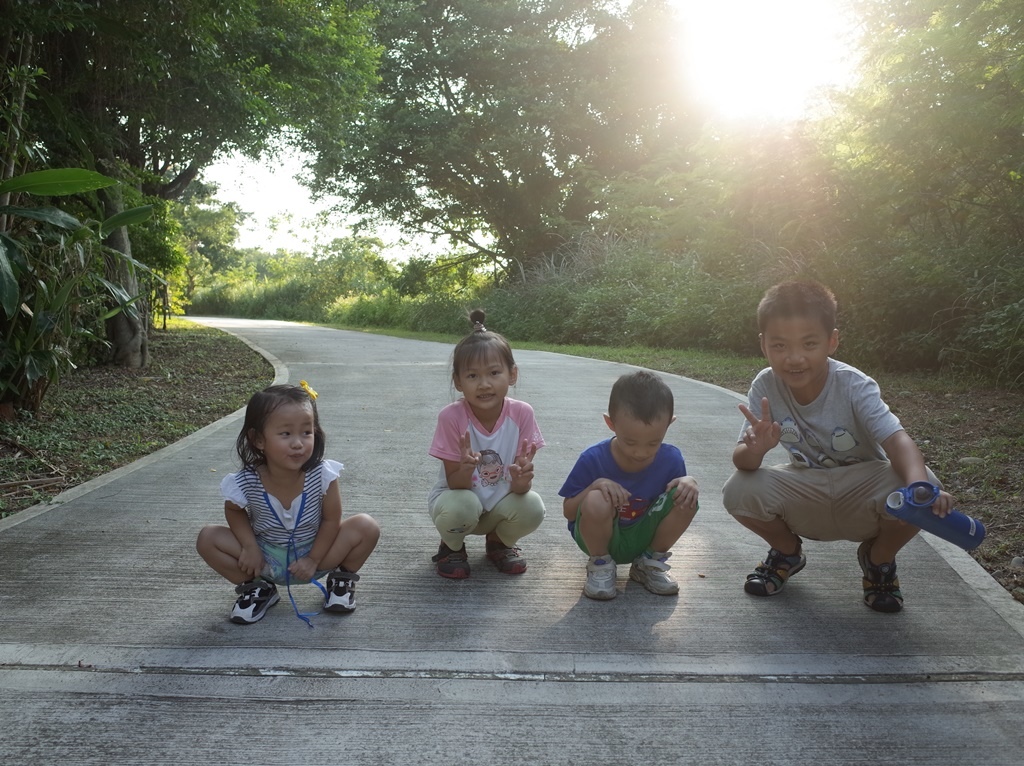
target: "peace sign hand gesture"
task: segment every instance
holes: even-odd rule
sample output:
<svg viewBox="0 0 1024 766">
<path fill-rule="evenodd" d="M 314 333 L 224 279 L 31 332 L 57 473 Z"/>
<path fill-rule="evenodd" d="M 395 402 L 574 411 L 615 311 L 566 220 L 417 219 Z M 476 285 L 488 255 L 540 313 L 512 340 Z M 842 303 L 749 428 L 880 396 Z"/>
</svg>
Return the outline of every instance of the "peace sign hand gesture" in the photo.
<svg viewBox="0 0 1024 766">
<path fill-rule="evenodd" d="M 463 467 L 468 465 L 475 466 L 479 463 L 480 455 L 472 450 L 472 446 L 470 433 L 468 429 L 460 439 L 460 462 Z"/>
<path fill-rule="evenodd" d="M 746 405 L 740 403 L 739 408 L 744 415 L 750 425 L 745 430 L 742 437 L 742 443 L 752 450 L 762 456 L 779 444 L 781 436 L 781 425 L 772 420 L 768 397 L 763 397 L 762 402 L 762 415 L 759 419 Z"/>
<path fill-rule="evenodd" d="M 510 485 L 511 491 L 516 494 L 523 494 L 531 489 L 534 472 L 533 459 L 539 447 L 523 439 L 514 462 L 509 465 Z"/>
</svg>

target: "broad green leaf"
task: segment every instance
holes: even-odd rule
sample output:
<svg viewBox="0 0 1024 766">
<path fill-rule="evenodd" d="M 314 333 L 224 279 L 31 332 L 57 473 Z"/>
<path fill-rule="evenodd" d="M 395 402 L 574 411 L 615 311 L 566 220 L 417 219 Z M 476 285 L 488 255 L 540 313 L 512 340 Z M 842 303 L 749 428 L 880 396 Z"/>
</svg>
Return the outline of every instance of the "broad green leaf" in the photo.
<svg viewBox="0 0 1024 766">
<path fill-rule="evenodd" d="M 50 335 L 58 325 L 58 316 L 50 306 L 46 310 L 38 312 L 39 322 L 39 331 L 44 334 Z"/>
<path fill-rule="evenodd" d="M 72 292 L 77 286 L 80 279 L 69 279 L 60 286 L 50 306 L 50 311 L 63 312 L 70 296 Z"/>
<path fill-rule="evenodd" d="M 121 313 L 122 307 L 119 305 L 100 315 L 99 320 L 103 322 Z"/>
<path fill-rule="evenodd" d="M 34 352 L 24 359 L 24 368 L 26 377 L 29 384 L 33 384 L 38 380 L 46 377 L 47 373 L 53 362 L 52 355 L 45 352 Z"/>
<path fill-rule="evenodd" d="M 109 233 L 118 228 L 124 226 L 129 226 L 146 220 L 152 216 L 153 210 L 153 205 L 146 205 L 126 210 L 114 215 L 102 222 L 100 229 L 100 237 L 105 238 Z"/>
<path fill-rule="evenodd" d="M 19 288 L 8 257 L 8 245 L 5 239 L 0 239 L 0 306 L 8 318 L 12 318 L 17 310 L 19 299 Z"/>
<path fill-rule="evenodd" d="M 127 263 L 130 267 L 147 273 L 163 282 L 166 282 L 153 272 L 151 268 L 118 250 L 109 247 L 105 249 L 108 254 L 115 259 Z"/>
<path fill-rule="evenodd" d="M 30 208 L 11 206 L 0 206 L 0 214 L 5 214 L 27 218 L 55 225 L 65 229 L 74 230 L 80 229 L 82 225 L 77 219 L 60 209 L 49 207 Z"/>
<path fill-rule="evenodd" d="M 105 286 L 110 295 L 116 302 L 122 306 L 127 305 L 132 299 L 126 290 L 120 285 L 114 283 L 102 277 L 98 277 L 97 281 Z"/>
<path fill-rule="evenodd" d="M 103 317 L 104 320 L 114 315 L 119 311 L 123 311 L 130 317 L 134 319 L 138 317 L 138 313 L 134 305 L 138 301 L 143 297 L 141 293 L 133 297 L 128 294 L 123 287 L 112 282 L 100 276 L 97 281 L 103 284 L 114 299 L 119 304 L 116 310 L 109 314 Z"/>
<path fill-rule="evenodd" d="M 115 185 L 119 181 L 96 172 L 83 169 L 51 169 L 26 174 L 12 178 L 0 184 L 0 195 L 6 192 L 53 196 L 61 196 L 90 191 Z"/>
<path fill-rule="evenodd" d="M 135 301 L 142 296 L 137 297 L 126 303 L 114 307 L 99 317 L 100 321 L 105 321 L 123 312 L 132 319 L 137 319 L 139 315 L 134 306 Z"/>
</svg>

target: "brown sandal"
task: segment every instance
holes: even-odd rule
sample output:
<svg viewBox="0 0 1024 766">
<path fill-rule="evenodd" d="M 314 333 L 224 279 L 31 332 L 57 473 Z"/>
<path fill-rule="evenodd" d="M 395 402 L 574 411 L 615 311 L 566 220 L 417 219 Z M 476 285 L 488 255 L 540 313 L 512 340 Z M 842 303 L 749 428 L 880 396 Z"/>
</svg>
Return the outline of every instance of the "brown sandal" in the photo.
<svg viewBox="0 0 1024 766">
<path fill-rule="evenodd" d="M 895 613 L 902 609 L 903 601 L 898 578 L 896 574 L 896 561 L 877 565 L 870 562 L 870 552 L 874 540 L 869 540 L 861 543 L 857 553 L 859 563 L 863 573 L 864 603 L 873 610 L 885 613 Z"/>
<path fill-rule="evenodd" d="M 806 564 L 806 559 L 802 552 L 802 545 L 795 554 L 787 556 L 774 548 L 770 549 L 768 556 L 753 572 L 747 576 L 744 588 L 746 593 L 758 596 L 770 596 L 777 595 L 783 588 L 789 578 L 803 569 Z"/>
</svg>

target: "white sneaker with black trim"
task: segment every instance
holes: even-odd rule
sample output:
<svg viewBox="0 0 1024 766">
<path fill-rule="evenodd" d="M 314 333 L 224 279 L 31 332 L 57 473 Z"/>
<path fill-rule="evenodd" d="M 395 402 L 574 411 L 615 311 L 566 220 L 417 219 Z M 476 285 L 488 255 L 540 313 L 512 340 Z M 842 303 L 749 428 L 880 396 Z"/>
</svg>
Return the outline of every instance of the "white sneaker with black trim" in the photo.
<svg viewBox="0 0 1024 766">
<path fill-rule="evenodd" d="M 232 622 L 239 624 L 252 624 L 262 619 L 268 609 L 277 603 L 280 598 L 276 587 L 273 583 L 263 579 L 256 579 L 239 584 L 235 587 L 235 591 L 239 596 L 233 607 L 230 618 Z"/>
<path fill-rule="evenodd" d="M 324 610 L 337 613 L 349 613 L 355 610 L 356 606 L 354 593 L 355 587 L 355 582 L 359 580 L 359 575 L 337 567 L 328 576 L 326 582 L 327 594 L 325 598 Z"/>
</svg>

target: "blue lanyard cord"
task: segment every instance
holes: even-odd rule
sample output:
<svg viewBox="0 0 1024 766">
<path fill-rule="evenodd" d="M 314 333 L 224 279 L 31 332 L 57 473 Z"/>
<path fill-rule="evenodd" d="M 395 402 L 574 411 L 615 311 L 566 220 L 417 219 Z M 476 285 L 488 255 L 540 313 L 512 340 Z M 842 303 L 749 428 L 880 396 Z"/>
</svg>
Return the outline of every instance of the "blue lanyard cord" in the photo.
<svg viewBox="0 0 1024 766">
<path fill-rule="evenodd" d="M 288 596 L 297 617 L 305 622 L 311 630 L 314 626 L 310 618 L 322 613 L 322 608 L 312 612 L 304 613 L 300 612 L 291 591 L 290 575 L 290 571 L 287 567 L 293 561 L 298 559 L 296 547 L 294 541 L 294 531 L 289 541 L 286 557 L 286 588 Z M 322 591 L 325 601 L 327 597 L 327 588 L 314 578 L 310 582 Z"/>
<path fill-rule="evenodd" d="M 312 612 L 304 613 L 300 612 L 291 590 L 290 565 L 299 558 L 295 541 L 295 533 L 299 526 L 305 509 L 306 495 L 304 491 L 301 496 L 300 505 L 294 526 L 291 531 L 287 545 L 285 577 L 286 590 L 296 616 L 307 624 L 310 629 L 314 628 L 313 623 L 309 618 L 322 613 L 322 608 Z M 280 526 L 284 527 L 271 502 L 268 494 L 264 492 L 265 501 Z M 314 578 L 311 583 L 321 590 L 326 601 L 327 595 L 327 588 Z"/>
</svg>

